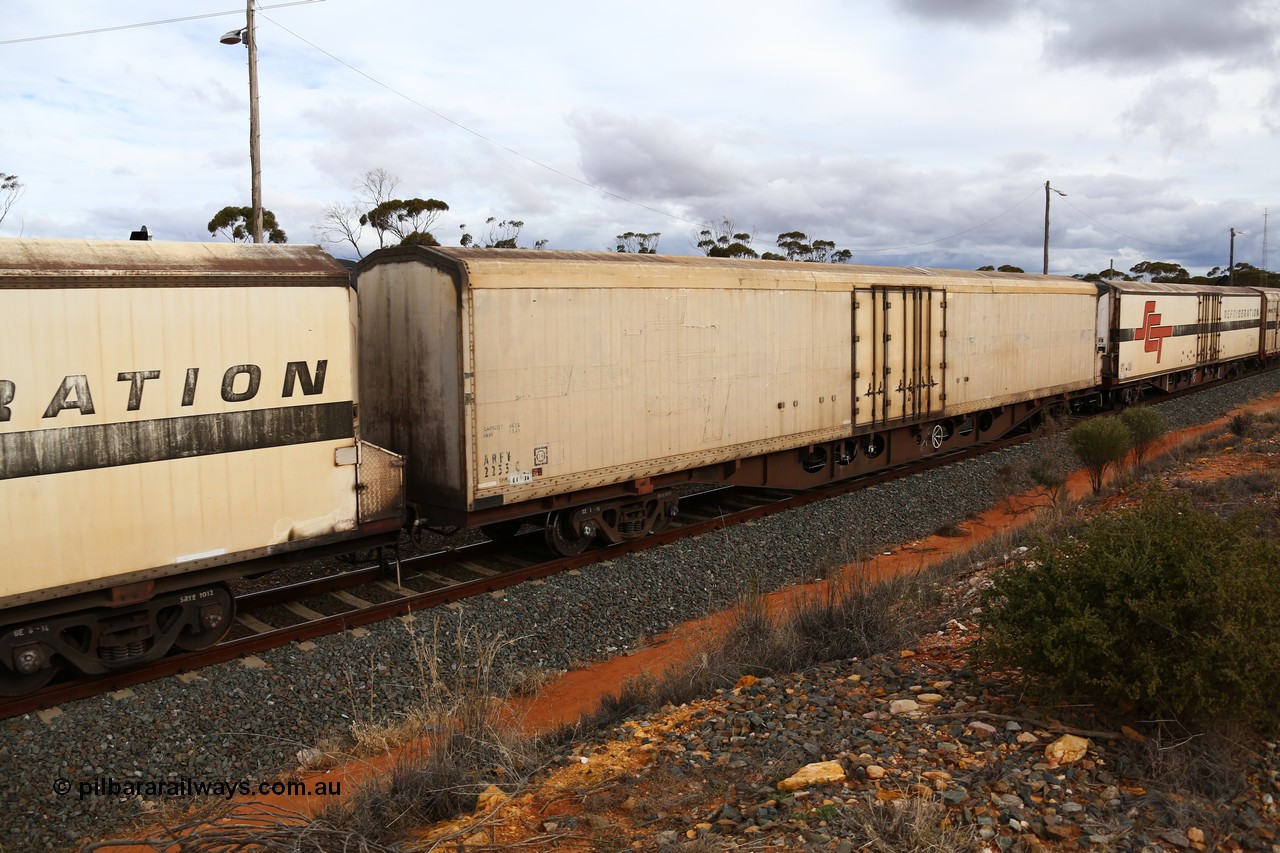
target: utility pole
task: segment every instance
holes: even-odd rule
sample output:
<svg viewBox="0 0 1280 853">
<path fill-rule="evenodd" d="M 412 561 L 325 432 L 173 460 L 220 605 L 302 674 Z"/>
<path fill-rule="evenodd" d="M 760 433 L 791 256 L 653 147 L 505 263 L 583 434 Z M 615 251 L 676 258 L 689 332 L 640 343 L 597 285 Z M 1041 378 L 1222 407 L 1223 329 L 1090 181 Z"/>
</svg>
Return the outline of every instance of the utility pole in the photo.
<svg viewBox="0 0 1280 853">
<path fill-rule="evenodd" d="M 1050 200 L 1052 192 L 1065 197 L 1066 193 L 1050 186 L 1050 181 L 1045 181 L 1045 197 L 1046 195 L 1044 226 L 1044 243 L 1043 266 L 1043 274 L 1048 275 L 1049 259 Z"/>
<path fill-rule="evenodd" d="M 1234 286 L 1234 241 L 1237 233 L 1235 228 L 1231 226 L 1230 231 L 1229 269 L 1229 277 L 1228 286 Z"/>
<path fill-rule="evenodd" d="M 254 10 L 254 0 L 247 0 L 245 28 L 228 32 L 221 37 L 220 42 L 227 45 L 243 44 L 247 47 L 250 97 L 250 140 L 251 180 L 251 214 L 249 223 L 253 242 L 263 243 L 263 217 L 261 195 L 261 179 L 259 118 L 256 33 Z"/>
<path fill-rule="evenodd" d="M 246 43 L 248 54 L 250 100 L 250 147 L 251 171 L 252 238 L 255 243 L 263 243 L 263 217 L 261 191 L 260 135 L 259 124 L 256 30 L 254 12 L 254 0 L 247 0 L 246 22 Z"/>
<path fill-rule="evenodd" d="M 1264 226 L 1262 243 L 1261 258 L 1262 280 L 1264 286 L 1269 286 L 1268 257 L 1268 228 L 1269 208 L 1264 208 Z"/>
</svg>

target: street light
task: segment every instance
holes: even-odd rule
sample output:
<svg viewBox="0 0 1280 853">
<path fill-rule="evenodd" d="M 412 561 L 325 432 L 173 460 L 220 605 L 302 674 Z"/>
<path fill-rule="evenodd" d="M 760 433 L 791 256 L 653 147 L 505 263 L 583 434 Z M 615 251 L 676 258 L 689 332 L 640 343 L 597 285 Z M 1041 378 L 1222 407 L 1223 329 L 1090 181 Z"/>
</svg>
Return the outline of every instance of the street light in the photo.
<svg viewBox="0 0 1280 853">
<path fill-rule="evenodd" d="M 248 50 L 248 61 L 250 112 L 251 205 L 252 209 L 251 226 L 253 243 L 263 243 L 263 221 L 261 197 L 261 175 L 259 141 L 259 121 L 256 42 L 254 12 L 254 0 L 247 0 L 246 19 L 246 28 L 230 31 L 220 37 L 220 43 L 231 45 L 243 43 Z"/>
<path fill-rule="evenodd" d="M 1045 206 L 1044 237 L 1043 274 L 1048 275 L 1049 255 L 1050 202 L 1051 192 L 1056 193 L 1061 196 L 1066 197 L 1066 193 L 1050 186 L 1050 181 L 1045 181 L 1046 202 Z"/>
</svg>

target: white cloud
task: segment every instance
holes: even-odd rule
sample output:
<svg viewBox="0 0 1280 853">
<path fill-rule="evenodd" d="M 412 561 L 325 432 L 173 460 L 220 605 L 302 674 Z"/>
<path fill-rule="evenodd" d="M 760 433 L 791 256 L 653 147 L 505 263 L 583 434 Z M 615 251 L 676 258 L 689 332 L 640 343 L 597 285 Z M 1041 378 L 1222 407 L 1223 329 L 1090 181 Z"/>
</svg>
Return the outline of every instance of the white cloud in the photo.
<svg viewBox="0 0 1280 853">
<path fill-rule="evenodd" d="M 487 216 L 525 220 L 524 236 L 564 249 L 603 249 L 624 230 L 663 232 L 662 250 L 688 253 L 697 223 L 729 215 L 767 249 L 779 231 L 801 229 L 852 248 L 862 262 L 973 267 L 987 263 L 1040 268 L 1045 179 L 1071 193 L 1053 204 L 1053 269 L 1095 272 L 1112 258 L 1172 259 L 1200 269 L 1222 264 L 1227 227 L 1251 231 L 1236 247 L 1238 259 L 1258 254 L 1261 210 L 1276 201 L 1275 133 L 1280 132 L 1280 90 L 1274 83 L 1280 0 L 975 0 L 896 0 L 886 5 L 807 0 L 792 4 L 694 4 L 655 0 L 641 7 L 496 0 L 480 8 L 412 0 L 328 1 L 264 11 L 259 17 L 264 199 L 294 240 L 307 240 L 324 204 L 350 201 L 352 179 L 377 166 L 400 175 L 404 195 L 441 198 L 452 206 L 436 227 L 443 242 L 455 242 L 461 223 L 477 229 Z M 29 190 L 1 227 L 4 235 L 115 237 L 146 223 L 159 239 L 209 239 L 204 224 L 222 205 L 247 203 L 249 192 L 246 53 L 216 40 L 244 19 L 236 15 L 78 37 L 0 45 L 6 82 L 0 103 L 12 132 L 0 138 L 0 170 L 20 174 Z M 138 0 L 127 9 L 80 0 L 53 4 L 13 0 L 6 37 L 16 38 L 176 17 L 172 2 Z"/>
</svg>

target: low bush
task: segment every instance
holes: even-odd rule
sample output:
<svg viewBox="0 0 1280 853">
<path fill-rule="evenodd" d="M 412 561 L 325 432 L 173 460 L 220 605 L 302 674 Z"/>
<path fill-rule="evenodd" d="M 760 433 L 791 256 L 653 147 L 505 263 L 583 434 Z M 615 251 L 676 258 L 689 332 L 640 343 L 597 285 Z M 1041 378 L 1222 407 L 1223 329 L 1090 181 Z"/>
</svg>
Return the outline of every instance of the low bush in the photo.
<svg viewBox="0 0 1280 853">
<path fill-rule="evenodd" d="M 1049 499 L 1052 507 L 1057 508 L 1061 499 L 1065 493 L 1069 474 L 1061 463 L 1055 459 L 1044 456 L 1036 458 L 1029 466 L 1028 473 L 1031 480 L 1038 489 L 1042 490 Z"/>
<path fill-rule="evenodd" d="M 1229 719 L 1270 731 L 1280 730 L 1280 587 L 1275 578 L 1280 548 L 1257 536 L 1257 515 L 1243 513 L 1224 519 L 1192 508 L 1188 500 L 1150 492 L 1135 510 L 1096 518 L 1072 540 L 1036 549 L 1031 561 L 997 574 L 984 599 L 984 626 L 977 659 L 999 668 L 1020 667 L 1032 688 L 1055 697 L 1121 706 L 1131 702 L 1141 712 L 1170 715 L 1189 726 Z"/>
<path fill-rule="evenodd" d="M 1114 464 L 1123 460 L 1131 445 L 1130 434 L 1122 422 L 1114 417 L 1100 417 L 1085 421 L 1072 428 L 1067 437 L 1068 444 L 1089 473 L 1094 495 L 1100 494 L 1106 470 Z"/>
<path fill-rule="evenodd" d="M 1248 411 L 1235 413 L 1230 419 L 1228 423 L 1228 427 L 1231 433 L 1239 437 L 1245 437 L 1251 432 L 1256 424 L 1258 419 L 1255 413 Z"/>
<path fill-rule="evenodd" d="M 1141 465 L 1151 448 L 1168 431 L 1168 421 L 1159 410 L 1149 407 L 1128 408 L 1120 414 L 1121 422 L 1128 431 L 1132 448 L 1134 465 Z"/>
</svg>

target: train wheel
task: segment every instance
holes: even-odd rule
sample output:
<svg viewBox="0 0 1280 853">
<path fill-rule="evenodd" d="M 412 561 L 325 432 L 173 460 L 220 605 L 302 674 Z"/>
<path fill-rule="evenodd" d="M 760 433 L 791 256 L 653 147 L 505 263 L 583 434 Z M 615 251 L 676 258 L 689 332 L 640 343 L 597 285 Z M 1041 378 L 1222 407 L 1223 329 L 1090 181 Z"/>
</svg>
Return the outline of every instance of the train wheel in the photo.
<svg viewBox="0 0 1280 853">
<path fill-rule="evenodd" d="M 61 669 L 59 665 L 47 665 L 30 674 L 20 673 L 4 665 L 0 665 L 0 696 L 9 697 L 19 697 L 44 687 L 56 676 Z"/>
<path fill-rule="evenodd" d="M 951 432 L 946 424 L 941 422 L 933 425 L 928 434 L 928 441 L 931 448 L 935 451 L 941 448 L 945 441 L 950 438 Z"/>
<path fill-rule="evenodd" d="M 481 531 L 491 540 L 495 542 L 508 542 L 516 537 L 524 523 L 524 519 L 513 519 L 481 525 Z"/>
<path fill-rule="evenodd" d="M 673 503 L 667 507 L 666 511 L 660 512 L 655 518 L 649 532 L 653 534 L 659 533 L 667 528 L 675 516 L 678 515 L 678 504 Z"/>
<path fill-rule="evenodd" d="M 235 616 L 235 603 L 228 589 L 222 585 L 214 588 L 215 595 L 208 601 L 202 601 L 197 610 L 198 625 L 188 625 L 173 641 L 173 647 L 183 651 L 196 651 L 209 647 L 221 640 L 229 631 Z"/>
<path fill-rule="evenodd" d="M 572 525 L 573 510 L 558 510 L 549 513 L 545 530 L 546 542 L 551 549 L 562 556 L 576 556 L 582 554 L 589 546 L 594 536 L 594 530 L 576 533 Z"/>
</svg>

